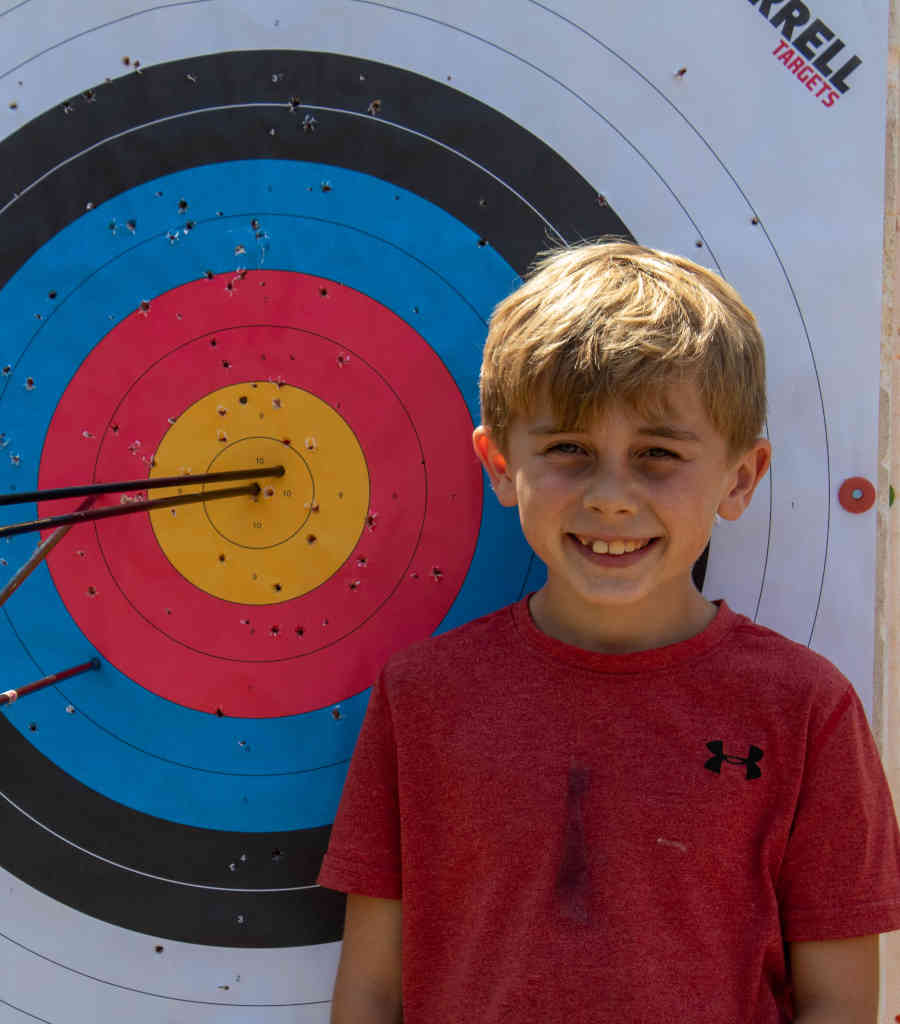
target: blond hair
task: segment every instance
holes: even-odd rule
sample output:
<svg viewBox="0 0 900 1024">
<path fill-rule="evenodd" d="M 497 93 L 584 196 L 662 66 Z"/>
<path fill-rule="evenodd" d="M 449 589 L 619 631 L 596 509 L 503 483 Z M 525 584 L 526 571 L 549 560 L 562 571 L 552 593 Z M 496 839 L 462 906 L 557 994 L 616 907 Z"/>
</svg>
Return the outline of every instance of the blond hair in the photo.
<svg viewBox="0 0 900 1024">
<path fill-rule="evenodd" d="M 495 308 L 490 321 L 480 376 L 482 421 L 501 449 L 505 449 L 511 422 L 516 415 L 529 413 L 545 388 L 555 416 L 565 429 L 583 429 L 589 418 L 612 400 L 621 400 L 647 415 L 666 411 L 665 386 L 675 378 L 695 380 L 705 411 L 734 454 L 745 452 L 761 434 L 766 412 L 764 344 L 756 321 L 735 290 L 717 275 L 688 259 L 618 240 L 600 240 L 542 253 L 521 286 Z"/>
</svg>

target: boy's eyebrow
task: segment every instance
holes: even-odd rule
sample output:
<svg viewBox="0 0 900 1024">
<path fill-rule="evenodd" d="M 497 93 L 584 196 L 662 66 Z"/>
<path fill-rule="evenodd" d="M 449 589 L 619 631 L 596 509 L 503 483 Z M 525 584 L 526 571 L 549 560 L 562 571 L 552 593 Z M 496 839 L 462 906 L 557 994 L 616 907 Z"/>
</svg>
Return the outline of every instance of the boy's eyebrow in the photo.
<svg viewBox="0 0 900 1024">
<path fill-rule="evenodd" d="M 698 442 L 702 439 L 692 431 L 665 424 L 644 425 L 638 429 L 637 433 L 643 436 L 651 436 L 683 441 L 691 441 Z M 529 435 L 548 435 L 575 432 L 561 425 L 544 423 L 535 425 L 528 430 Z"/>
<path fill-rule="evenodd" d="M 668 438 L 674 440 L 699 442 L 702 439 L 692 431 L 664 424 L 657 424 L 644 426 L 638 429 L 638 434 Z"/>
<path fill-rule="evenodd" d="M 528 435 L 545 435 L 563 433 L 569 432 L 562 425 L 556 424 L 549 424 L 545 423 L 536 425 L 528 429 Z"/>
</svg>

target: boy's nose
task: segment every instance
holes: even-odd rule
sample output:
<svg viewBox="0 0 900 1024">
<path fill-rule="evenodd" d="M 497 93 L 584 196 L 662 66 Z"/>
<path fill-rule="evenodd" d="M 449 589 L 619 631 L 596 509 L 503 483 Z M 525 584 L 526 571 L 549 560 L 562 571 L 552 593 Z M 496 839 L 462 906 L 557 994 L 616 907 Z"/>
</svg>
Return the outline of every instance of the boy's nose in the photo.
<svg viewBox="0 0 900 1024">
<path fill-rule="evenodd" d="M 597 467 L 586 483 L 583 499 L 586 507 L 605 514 L 632 513 L 637 510 L 638 502 L 637 495 L 630 476 L 624 468 L 607 465 Z"/>
</svg>

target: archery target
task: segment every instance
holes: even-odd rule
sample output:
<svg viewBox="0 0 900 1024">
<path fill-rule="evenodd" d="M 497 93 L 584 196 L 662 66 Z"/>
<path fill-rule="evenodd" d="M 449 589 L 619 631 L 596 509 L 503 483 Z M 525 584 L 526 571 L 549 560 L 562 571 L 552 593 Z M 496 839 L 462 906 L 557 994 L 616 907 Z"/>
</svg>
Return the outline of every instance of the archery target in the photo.
<svg viewBox="0 0 900 1024">
<path fill-rule="evenodd" d="M 7 673 L 17 684 L 98 653 L 103 670 L 22 701 L 4 714 L 4 746 L 16 768 L 3 784 L 4 874 L 14 893 L 3 934 L 16 975 L 54 981 L 4 989 L 11 1019 L 72 1020 L 70 1006 L 89 1000 L 86 1019 L 160 1019 L 160 1005 L 191 1020 L 326 1020 L 343 901 L 313 884 L 373 675 L 389 649 L 507 603 L 541 582 L 514 519 L 485 495 L 467 440 L 477 413 L 476 373 L 486 318 L 538 251 L 554 241 L 614 233 L 696 257 L 735 283 L 770 335 L 770 377 L 791 383 L 773 394 L 769 424 L 777 461 L 745 519 L 712 537 L 706 591 L 808 643 L 820 622 L 832 524 L 832 474 L 816 331 L 834 310 L 805 310 L 762 203 L 682 108 L 696 99 L 675 92 L 664 33 L 649 35 L 650 12 L 603 18 L 582 9 L 426 4 L 405 10 L 374 3 L 247 7 L 211 1 L 126 11 L 108 2 L 61 12 L 52 41 L 27 19 L 28 4 L 0 13 L 0 29 L 15 25 L 20 54 L 7 53 L 0 80 L 16 98 L 14 130 L 0 142 L 0 310 L 6 330 L 0 350 L 0 491 L 243 463 L 244 456 L 286 459 L 293 495 L 272 494 L 258 517 L 244 498 L 78 529 L 2 610 Z M 20 537 L 0 549 L 10 574 L 30 554 L 34 542 Z M 330 534 L 322 529 L 326 493 L 349 510 Z M 307 573 L 283 571 L 313 551 L 323 559 Z"/>
<path fill-rule="evenodd" d="M 223 111 L 216 132 L 218 162 L 196 162 L 196 113 L 177 146 L 176 117 L 122 134 L 120 98 L 76 143 L 79 159 L 55 165 L 91 187 L 91 207 L 62 210 L 56 232 L 11 254 L 0 304 L 13 318 L 32 307 L 3 379 L 6 490 L 78 480 L 104 480 L 282 462 L 287 472 L 268 495 L 127 518 L 74 532 L 5 611 L 20 674 L 90 649 L 104 662 L 98 684 L 45 693 L 8 715 L 24 777 L 5 792 L 16 849 L 5 868 L 50 897 L 114 926 L 169 942 L 270 949 L 333 942 L 340 937 L 342 899 L 313 885 L 370 684 L 390 649 L 519 597 L 532 570 L 531 557 L 501 508 L 486 502 L 468 436 L 477 417 L 475 375 L 487 316 L 547 238 L 548 219 L 509 182 L 420 129 L 341 113 L 348 102 L 334 86 L 380 75 L 382 88 L 417 92 L 422 109 L 449 90 L 392 68 L 321 54 L 230 54 L 149 70 L 121 84 L 142 90 L 140 108 L 153 121 L 153 101 L 195 72 L 208 81 L 253 80 L 245 67 L 291 67 L 322 81 L 340 131 L 326 132 L 328 112 L 317 107 L 321 127 L 304 132 L 302 111 L 281 103 L 267 115 L 291 138 L 284 154 L 266 130 L 248 148 L 246 136 L 260 109 Z M 626 229 L 571 168 L 517 126 L 471 100 L 462 100 L 525 160 L 519 177 L 537 164 L 558 184 L 557 220 L 588 235 Z M 3 213 L 21 215 L 65 191 L 52 173 L 25 190 Z M 115 155 L 137 145 L 166 153 L 164 171 Z M 40 118 L 7 143 L 29 150 L 26 135 L 49 130 Z M 13 565 L 30 547 L 19 538 L 4 550 Z M 399 139 L 397 147 L 365 139 L 373 130 Z M 72 885 L 88 869 L 96 885 Z"/>
</svg>

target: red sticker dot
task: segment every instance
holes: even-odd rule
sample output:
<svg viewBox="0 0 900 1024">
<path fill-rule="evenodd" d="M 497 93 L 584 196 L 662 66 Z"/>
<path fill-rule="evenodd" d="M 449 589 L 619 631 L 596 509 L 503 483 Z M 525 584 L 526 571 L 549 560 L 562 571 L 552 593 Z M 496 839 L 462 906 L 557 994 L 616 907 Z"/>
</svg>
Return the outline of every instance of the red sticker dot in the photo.
<svg viewBox="0 0 900 1024">
<path fill-rule="evenodd" d="M 876 494 L 874 486 L 864 477 L 851 477 L 844 481 L 839 490 L 838 497 L 841 506 L 849 512 L 856 514 L 868 511 L 875 502 Z"/>
</svg>

